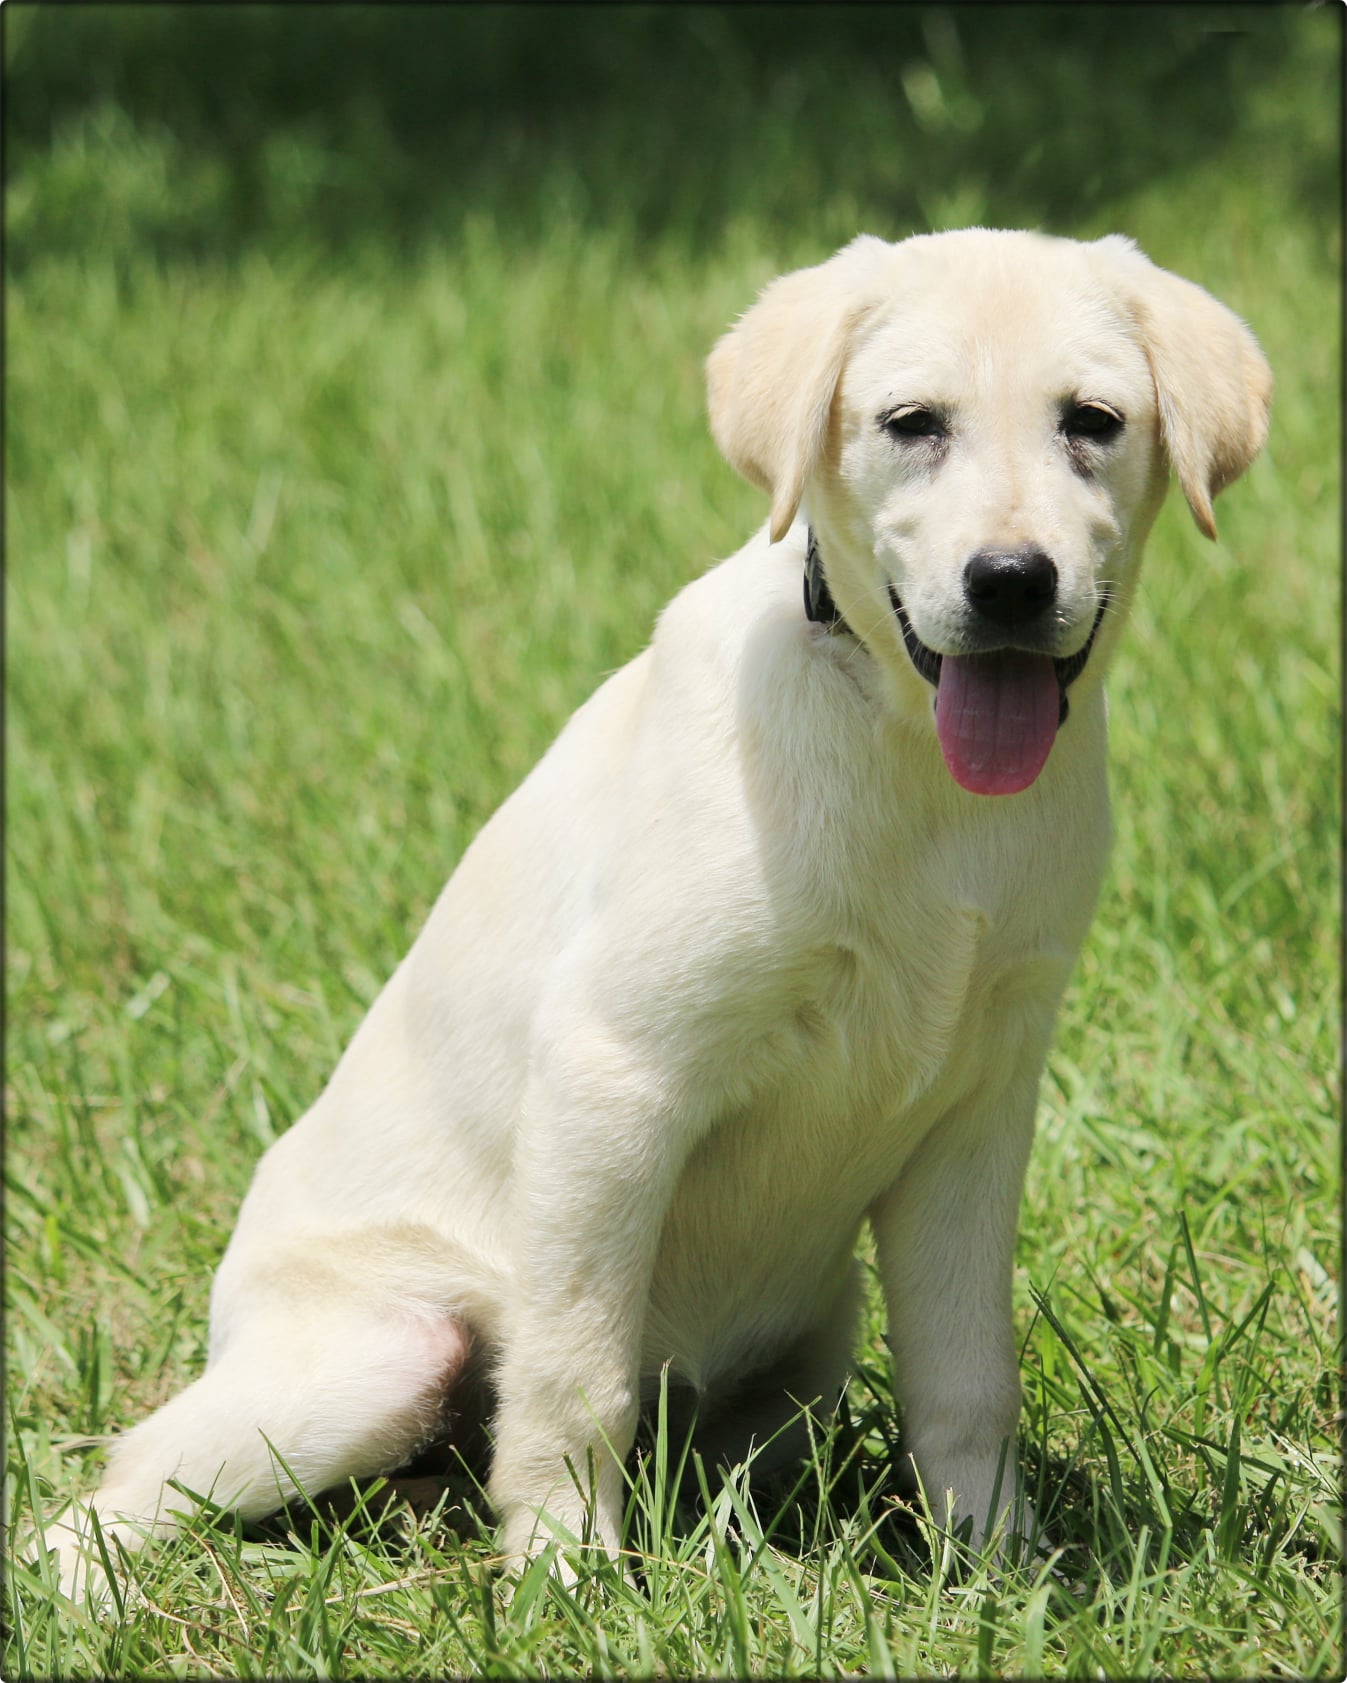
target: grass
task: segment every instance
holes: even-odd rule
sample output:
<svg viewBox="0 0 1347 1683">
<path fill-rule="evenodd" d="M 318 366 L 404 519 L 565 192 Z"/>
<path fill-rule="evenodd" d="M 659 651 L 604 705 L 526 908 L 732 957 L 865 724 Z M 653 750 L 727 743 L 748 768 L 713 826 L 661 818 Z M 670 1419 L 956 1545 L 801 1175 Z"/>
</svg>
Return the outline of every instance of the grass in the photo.
<svg viewBox="0 0 1347 1683">
<path fill-rule="evenodd" d="M 10 186 L 7 318 L 7 1432 L 11 1534 L 95 1478 L 102 1440 L 175 1390 L 203 1361 L 207 1282 L 258 1153 L 311 1099 L 468 840 L 602 675 L 641 648 L 660 604 L 761 520 L 760 498 L 718 461 L 702 421 L 700 357 L 775 269 L 816 258 L 860 227 L 895 236 L 940 220 L 1024 221 L 1038 181 L 1060 232 L 1123 230 L 1249 317 L 1279 377 L 1268 453 L 1217 505 L 1221 542 L 1205 544 L 1175 496 L 1153 537 L 1141 599 L 1112 683 L 1116 854 L 1051 1058 L 1019 1246 L 1026 1458 L 1059 1553 L 993 1574 L 883 1496 L 893 1396 L 874 1303 L 844 1426 L 791 1488 L 752 1500 L 732 1485 L 675 1505 L 665 1443 L 632 1498 L 640 1572 L 587 1574 L 573 1592 L 533 1573 L 505 1607 L 492 1578 L 489 1520 L 470 1484 L 438 1512 L 298 1511 L 264 1535 L 214 1515 L 136 1564 L 140 1592 L 104 1622 L 59 1601 L 43 1568 L 10 1561 L 5 1675 L 891 1675 L 1341 1676 L 1337 1304 L 1338 554 L 1337 235 L 1323 154 L 1336 122 L 1331 19 L 1302 13 L 1253 40 L 1230 72 L 1242 120 L 1219 147 L 1111 178 L 1093 141 L 1076 185 L 1058 156 L 1025 166 L 1014 105 L 938 22 L 898 81 L 858 69 L 841 104 L 805 60 L 778 75 L 745 155 L 695 126 L 662 222 L 641 106 L 594 112 L 599 141 L 528 126 L 408 225 L 337 231 L 319 215 L 359 162 L 308 121 L 267 130 L 244 207 L 229 159 L 113 102 L 80 105 L 25 151 Z M 1054 12 L 1039 27 L 1039 90 L 1049 112 L 1068 110 L 1071 59 Z M 837 135 L 865 137 L 854 173 L 837 164 Z M 937 186 L 922 161 L 938 140 L 955 159 Z M 1001 119 L 1019 163 L 991 169 Z M 753 159 L 774 164 L 755 197 Z"/>
</svg>

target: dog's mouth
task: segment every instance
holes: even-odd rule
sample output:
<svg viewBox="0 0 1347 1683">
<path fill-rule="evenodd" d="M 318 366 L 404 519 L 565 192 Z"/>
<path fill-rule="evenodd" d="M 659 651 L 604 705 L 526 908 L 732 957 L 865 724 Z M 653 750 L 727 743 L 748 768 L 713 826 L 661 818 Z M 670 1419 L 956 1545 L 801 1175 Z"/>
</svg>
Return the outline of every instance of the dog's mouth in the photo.
<svg viewBox="0 0 1347 1683">
<path fill-rule="evenodd" d="M 1012 794 L 1030 787 L 1044 767 L 1059 729 L 1069 714 L 1068 689 L 1084 670 L 1109 603 L 1109 594 L 1103 591 L 1089 637 L 1081 649 L 1065 659 L 1013 648 L 960 655 L 941 655 L 919 640 L 897 591 L 890 584 L 888 593 L 910 658 L 917 672 L 935 688 L 936 731 L 948 770 L 961 787 L 980 794 Z"/>
</svg>

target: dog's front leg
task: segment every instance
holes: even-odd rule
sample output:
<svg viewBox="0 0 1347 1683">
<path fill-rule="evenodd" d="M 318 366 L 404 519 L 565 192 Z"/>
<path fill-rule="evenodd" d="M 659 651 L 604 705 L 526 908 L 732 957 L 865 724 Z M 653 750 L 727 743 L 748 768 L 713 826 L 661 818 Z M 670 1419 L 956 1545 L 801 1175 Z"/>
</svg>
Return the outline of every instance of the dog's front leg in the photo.
<svg viewBox="0 0 1347 1683">
<path fill-rule="evenodd" d="M 490 1493 L 502 1519 L 502 1547 L 513 1562 L 544 1547 L 558 1526 L 613 1553 L 620 1541 L 623 1500 L 622 1464 L 633 1443 L 638 1408 L 641 1346 L 652 1273 L 666 1212 L 687 1150 L 686 1126 L 667 1113 L 655 1081 L 625 1051 L 581 1031 L 567 1038 L 568 1055 L 534 1069 L 516 1163 L 517 1291 L 508 1319 L 498 1381 L 500 1399 Z"/>
<path fill-rule="evenodd" d="M 904 1410 L 904 1441 L 936 1520 L 972 1521 L 972 1541 L 977 1547 L 1005 1519 L 1010 1530 L 1026 1535 L 1033 1528 L 1020 1489 L 1015 1444 L 1021 1389 L 1011 1307 L 1014 1248 L 1021 1191 L 1032 1136 L 1038 1069 L 992 1100 L 980 1098 L 937 1122 L 903 1171 L 896 1185 L 870 1210 L 887 1306 L 896 1385 Z"/>
</svg>

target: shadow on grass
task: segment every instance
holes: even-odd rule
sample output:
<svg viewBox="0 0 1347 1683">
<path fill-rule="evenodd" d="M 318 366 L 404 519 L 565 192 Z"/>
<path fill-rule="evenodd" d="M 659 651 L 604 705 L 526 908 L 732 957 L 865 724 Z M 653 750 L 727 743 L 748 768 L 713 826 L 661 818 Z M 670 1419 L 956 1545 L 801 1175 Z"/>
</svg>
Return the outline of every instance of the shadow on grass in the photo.
<svg viewBox="0 0 1347 1683">
<path fill-rule="evenodd" d="M 1036 1543 L 1037 1564 L 1053 1555 L 1052 1583 L 1072 1602 L 1095 1603 L 1103 1586 L 1134 1578 L 1140 1556 L 1147 1572 L 1163 1572 L 1168 1563 L 1199 1558 L 1210 1546 L 1233 1559 L 1254 1561 L 1274 1550 L 1313 1565 L 1321 1555 L 1309 1533 L 1289 1538 L 1269 1507 L 1270 1491 L 1241 1502 L 1238 1512 L 1214 1512 L 1199 1484 L 1159 1472 L 1166 1488 L 1162 1505 L 1137 1468 L 1118 1468 L 1116 1446 L 1103 1445 L 1108 1475 L 1099 1479 L 1084 1458 L 1099 1459 L 1101 1446 L 1091 1428 L 1070 1457 L 1050 1450 L 1027 1418 L 1022 1471 L 1041 1528 Z M 801 1560 L 820 1558 L 842 1537 L 862 1570 L 880 1581 L 925 1584 L 937 1568 L 956 1580 L 977 1569 L 975 1557 L 959 1547 L 944 1551 L 899 1470 L 903 1463 L 900 1428 L 884 1367 L 863 1361 L 812 1461 L 796 1462 L 748 1483 L 753 1524 L 744 1528 L 742 1511 L 727 1519 L 732 1531 L 760 1529 L 754 1548 L 766 1547 Z M 319 1551 L 340 1532 L 392 1542 L 429 1517 L 433 1531 L 492 1552 L 495 1526 L 485 1487 L 491 1447 L 483 1396 L 459 1442 L 433 1444 L 391 1478 L 324 1494 L 248 1529 L 250 1535 L 278 1544 L 299 1537 Z M 660 1446 L 653 1414 L 643 1416 L 630 1466 L 636 1492 L 625 1547 L 638 1552 L 653 1535 L 682 1558 L 691 1539 L 693 1557 L 703 1548 L 707 1498 L 716 1505 L 722 1494 L 722 1472 L 696 1463 L 692 1415 L 671 1389 L 664 1444 Z"/>
<path fill-rule="evenodd" d="M 821 1555 L 833 1540 L 848 1534 L 864 1569 L 879 1578 L 926 1580 L 934 1566 L 928 1525 L 920 1518 L 915 1490 L 901 1478 L 902 1453 L 895 1418 L 885 1394 L 860 1383 L 851 1386 L 819 1440 L 816 1458 L 788 1463 L 763 1476 L 749 1476 L 746 1493 L 761 1529 L 762 1544 L 802 1560 Z M 478 1413 L 463 1436 L 430 1444 L 388 1478 L 357 1481 L 290 1504 L 273 1516 L 245 1526 L 245 1535 L 277 1546 L 301 1540 L 317 1553 L 342 1532 L 392 1543 L 429 1518 L 434 1531 L 492 1551 L 495 1523 L 485 1486 L 490 1463 L 490 1432 Z M 625 1548 L 640 1552 L 649 1528 L 680 1550 L 703 1529 L 709 1501 L 716 1504 L 732 1475 L 699 1460 L 690 1404 L 670 1391 L 669 1420 L 662 1446 L 652 1413 L 643 1414 L 628 1469 L 635 1492 Z M 1097 1505 L 1085 1475 L 1061 1462 L 1046 1466 L 1031 1459 L 1027 1472 L 1040 1490 L 1065 1490 L 1068 1478 L 1078 1488 L 1060 1511 L 1087 1514 Z M 1088 1550 L 1068 1550 L 1074 1576 L 1087 1573 Z M 1046 1515 L 1050 1525 L 1060 1512 L 1053 1500 Z M 956 1550 L 950 1568 L 957 1576 L 961 1558 Z M 742 1474 L 732 1479 L 744 1499 Z"/>
<path fill-rule="evenodd" d="M 873 1571 L 908 1576 L 930 1572 L 930 1558 L 911 1499 L 899 1496 L 893 1461 L 866 1448 L 875 1422 L 843 1412 L 821 1445 L 816 1466 L 802 1461 L 750 1480 L 751 1499 L 772 1548 L 802 1559 L 815 1554 L 845 1528 L 865 1538 L 859 1553 Z M 430 1517 L 434 1531 L 492 1551 L 495 1521 L 485 1487 L 490 1462 L 488 1438 L 476 1435 L 468 1443 L 436 1442 L 387 1478 L 357 1481 L 290 1504 L 272 1516 L 244 1526 L 246 1536 L 278 1546 L 299 1540 L 317 1552 L 341 1532 L 393 1542 Z M 686 1430 L 670 1429 L 661 1454 L 653 1421 L 645 1417 L 628 1467 L 642 1516 L 628 1526 L 625 1548 L 639 1551 L 644 1525 L 654 1523 L 662 1536 L 683 1544 L 703 1527 L 707 1493 L 714 1503 L 722 1488 L 722 1471 L 698 1462 Z M 662 1458 L 672 1480 L 661 1512 L 655 1514 L 656 1461 Z"/>
<path fill-rule="evenodd" d="M 840 203 L 848 226 L 820 228 L 821 243 L 847 237 L 865 220 L 890 236 L 952 221 L 984 220 L 1072 231 L 1109 200 L 1228 148 L 1259 91 L 1304 75 L 1306 19 L 1299 9 L 1250 6 L 782 6 L 210 7 L 175 5 L 5 9 L 11 263 L 45 252 L 100 248 L 215 257 L 301 235 L 339 250 L 366 239 L 411 246 L 481 214 L 529 239 L 557 215 L 695 247 L 719 240 L 742 211 L 810 228 L 822 205 Z M 1326 208 L 1337 203 L 1333 150 L 1303 145 L 1290 170 L 1294 190 Z M 1332 33 L 1316 18 L 1314 66 L 1332 81 Z M 93 165 L 118 147 L 124 156 L 112 172 Z M 1332 97 L 1304 86 L 1310 105 Z"/>
</svg>

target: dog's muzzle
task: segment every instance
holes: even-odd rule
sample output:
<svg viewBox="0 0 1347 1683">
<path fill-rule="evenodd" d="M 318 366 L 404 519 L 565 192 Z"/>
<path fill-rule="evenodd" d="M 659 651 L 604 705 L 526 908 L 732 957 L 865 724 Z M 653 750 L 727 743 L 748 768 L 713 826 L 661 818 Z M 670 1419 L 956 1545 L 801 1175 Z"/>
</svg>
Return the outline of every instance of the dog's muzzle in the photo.
<svg viewBox="0 0 1347 1683">
<path fill-rule="evenodd" d="M 1103 591 L 1089 637 L 1081 649 L 1065 659 L 1010 647 L 963 655 L 941 655 L 918 639 L 897 590 L 890 584 L 888 593 L 908 654 L 917 673 L 934 687 L 937 734 L 948 769 L 961 787 L 980 794 L 1020 793 L 1036 780 L 1069 713 L 1068 689 L 1084 670 L 1109 604 L 1109 593 Z"/>
</svg>

